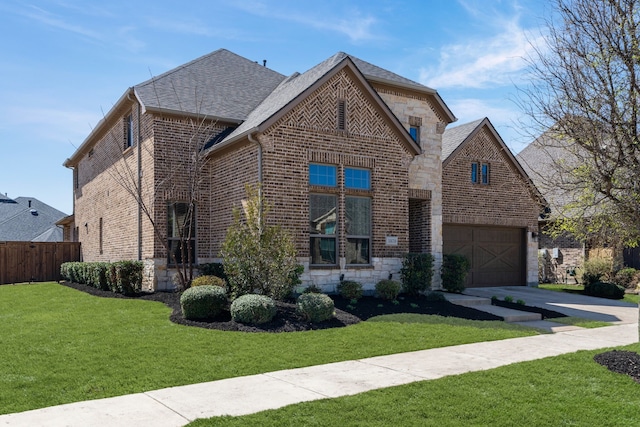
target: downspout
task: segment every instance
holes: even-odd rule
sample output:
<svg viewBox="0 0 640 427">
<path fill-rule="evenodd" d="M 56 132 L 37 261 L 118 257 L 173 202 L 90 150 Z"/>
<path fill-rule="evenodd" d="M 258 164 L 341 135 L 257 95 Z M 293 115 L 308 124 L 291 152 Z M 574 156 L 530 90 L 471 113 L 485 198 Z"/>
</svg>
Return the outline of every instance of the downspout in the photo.
<svg viewBox="0 0 640 427">
<path fill-rule="evenodd" d="M 137 110 L 137 135 L 136 140 L 137 162 L 137 196 L 138 200 L 137 225 L 137 243 L 138 253 L 137 258 L 140 262 L 142 259 L 142 170 L 141 147 L 141 128 L 140 123 L 141 107 L 139 102 L 136 102 Z M 133 88 L 131 88 L 127 96 L 127 100 L 134 101 L 131 96 L 133 92 Z"/>
<path fill-rule="evenodd" d="M 261 229 L 262 223 L 263 210 L 262 201 L 262 195 L 263 173 L 263 146 L 258 140 L 253 138 L 253 132 L 250 132 L 246 135 L 249 141 L 256 144 L 258 148 L 257 163 L 258 161 L 258 185 L 259 209 L 259 219 L 258 224 Z M 262 234 L 262 228 L 259 233 Z"/>
</svg>

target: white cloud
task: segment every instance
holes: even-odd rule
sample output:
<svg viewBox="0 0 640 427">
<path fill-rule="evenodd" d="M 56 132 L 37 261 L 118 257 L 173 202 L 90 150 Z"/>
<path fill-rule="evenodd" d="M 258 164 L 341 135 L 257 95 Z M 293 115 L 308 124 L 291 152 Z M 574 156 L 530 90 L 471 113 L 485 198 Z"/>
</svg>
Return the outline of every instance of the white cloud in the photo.
<svg viewBox="0 0 640 427">
<path fill-rule="evenodd" d="M 375 17 L 369 14 L 364 14 L 356 9 L 336 11 L 332 9 L 332 16 L 328 15 L 327 9 L 310 11 L 308 5 L 304 3 L 305 9 L 305 15 L 292 10 L 292 5 L 288 4 L 285 11 L 276 10 L 274 5 L 267 5 L 259 1 L 252 2 L 239 2 L 233 6 L 251 14 L 268 18 L 292 22 L 304 25 L 321 30 L 327 30 L 346 35 L 353 42 L 359 42 L 381 38 L 373 32 L 373 27 L 378 21 Z M 321 1 L 315 5 L 322 5 Z"/>
<path fill-rule="evenodd" d="M 494 35 L 481 39 L 477 34 L 469 33 L 469 39 L 456 43 L 441 46 L 438 66 L 425 67 L 420 70 L 420 82 L 428 86 L 439 89 L 446 88 L 483 88 L 509 85 L 520 80 L 528 65 L 526 60 L 532 52 L 532 44 L 540 45 L 541 37 L 534 37 L 532 32 L 520 26 L 520 9 L 516 3 L 513 7 L 517 12 L 512 16 L 506 17 L 500 14 L 491 14 L 471 7 L 469 3 L 461 2 L 469 14 L 479 21 L 485 23 L 484 28 L 495 29 Z"/>
</svg>

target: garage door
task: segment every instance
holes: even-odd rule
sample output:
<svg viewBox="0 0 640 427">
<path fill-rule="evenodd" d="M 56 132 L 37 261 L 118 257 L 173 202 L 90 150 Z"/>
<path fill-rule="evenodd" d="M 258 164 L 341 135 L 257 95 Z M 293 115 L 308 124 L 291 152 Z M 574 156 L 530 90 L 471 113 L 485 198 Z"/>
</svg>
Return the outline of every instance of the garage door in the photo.
<svg viewBox="0 0 640 427">
<path fill-rule="evenodd" d="M 525 284 L 525 266 L 524 229 L 514 228 L 488 227 L 453 225 L 443 225 L 443 253 L 448 254 L 460 254 L 466 256 L 471 262 L 471 270 L 467 279 L 467 287 L 509 286 Z"/>
</svg>

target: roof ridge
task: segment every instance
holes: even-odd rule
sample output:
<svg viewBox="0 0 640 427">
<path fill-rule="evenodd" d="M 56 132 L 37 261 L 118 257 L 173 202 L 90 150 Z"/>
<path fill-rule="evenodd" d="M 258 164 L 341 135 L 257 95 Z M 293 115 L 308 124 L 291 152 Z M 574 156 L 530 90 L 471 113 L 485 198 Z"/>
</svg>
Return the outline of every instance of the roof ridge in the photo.
<svg viewBox="0 0 640 427">
<path fill-rule="evenodd" d="M 158 79 L 166 77 L 190 66 L 196 63 L 204 60 L 212 56 L 223 52 L 227 52 L 239 57 L 246 59 L 224 48 L 221 48 L 201 56 L 186 63 L 179 65 L 164 72 L 160 74 L 135 85 L 134 87 L 146 86 L 145 85 L 152 83 Z"/>
</svg>

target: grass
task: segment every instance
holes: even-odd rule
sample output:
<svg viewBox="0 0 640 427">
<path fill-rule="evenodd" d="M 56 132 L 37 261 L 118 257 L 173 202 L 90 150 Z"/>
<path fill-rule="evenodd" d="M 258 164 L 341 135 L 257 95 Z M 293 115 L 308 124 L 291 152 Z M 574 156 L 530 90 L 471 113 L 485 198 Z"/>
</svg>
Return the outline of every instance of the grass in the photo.
<svg viewBox="0 0 640 427">
<path fill-rule="evenodd" d="M 303 403 L 241 417 L 222 417 L 194 421 L 188 427 L 229 426 L 327 426 L 331 425 L 350 426 L 513 426 L 523 425 L 548 426 L 640 426 L 638 415 L 640 408 L 640 386 L 627 376 L 610 372 L 592 359 L 594 355 L 603 351 L 585 351 L 497 368 L 492 370 L 470 373 L 374 391 L 346 397 Z M 621 349 L 640 352 L 640 345 L 635 344 Z"/>
<path fill-rule="evenodd" d="M 541 284 L 538 286 L 540 289 L 544 289 L 553 291 L 574 293 L 578 293 L 582 294 L 584 287 L 581 285 L 563 284 Z M 636 294 L 625 294 L 622 301 L 628 302 L 634 304 L 640 303 L 640 295 Z"/>
<path fill-rule="evenodd" d="M 550 318 L 546 319 L 546 320 L 561 324 L 568 325 L 576 326 L 584 328 L 596 328 L 600 327 L 611 326 L 612 324 L 608 322 L 591 320 L 578 317 L 568 316 L 569 317 Z"/>
<path fill-rule="evenodd" d="M 344 328 L 280 334 L 227 332 L 176 325 L 169 320 L 170 309 L 161 303 L 141 300 L 100 298 L 53 283 L 0 286 L 0 409 L 0 413 L 10 413 L 65 403 L 133 393 L 168 387 L 272 371 L 430 348 L 535 335 L 536 331 L 499 322 L 476 322 L 427 316 L 419 322 L 401 323 L 390 318 L 364 322 Z"/>
</svg>

